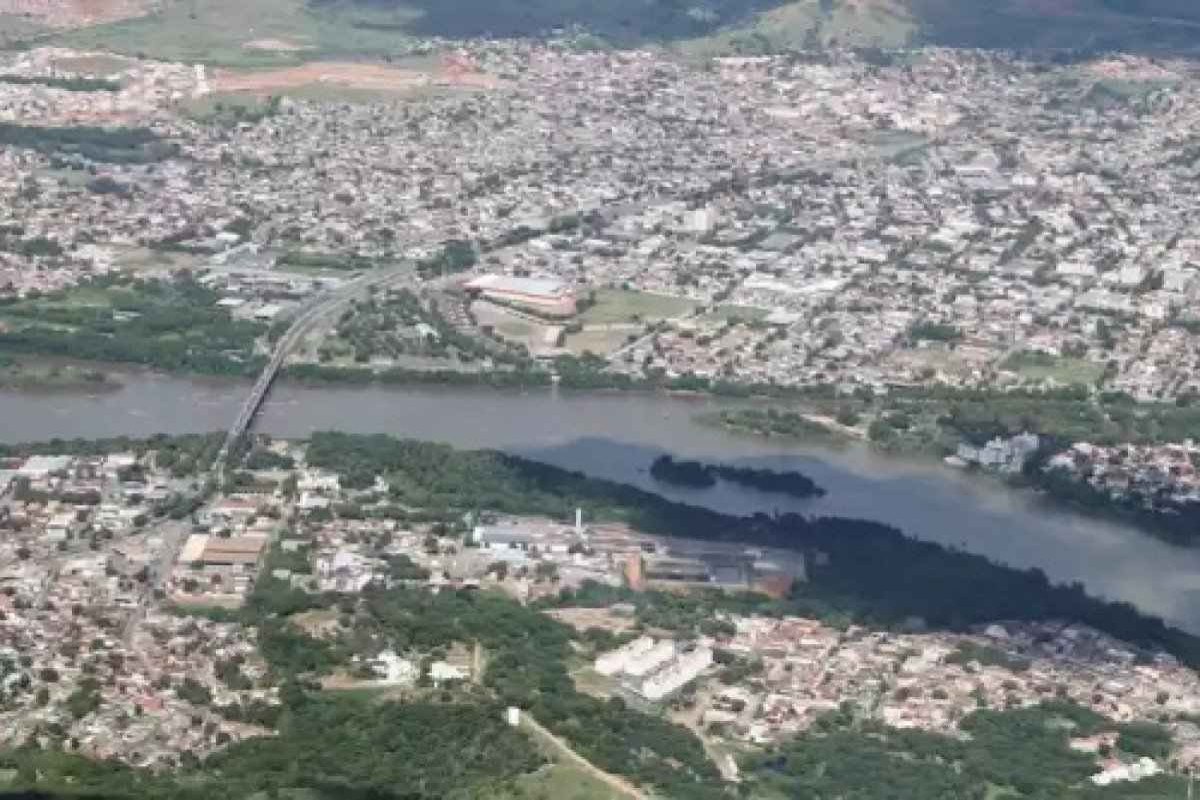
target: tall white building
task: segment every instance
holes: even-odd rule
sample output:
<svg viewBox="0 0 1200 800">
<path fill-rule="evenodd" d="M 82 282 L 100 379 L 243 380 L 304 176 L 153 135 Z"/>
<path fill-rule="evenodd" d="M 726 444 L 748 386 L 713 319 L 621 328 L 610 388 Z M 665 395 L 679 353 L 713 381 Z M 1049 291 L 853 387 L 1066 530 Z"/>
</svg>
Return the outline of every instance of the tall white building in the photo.
<svg viewBox="0 0 1200 800">
<path fill-rule="evenodd" d="M 646 678 L 641 687 L 641 694 L 649 700 L 658 700 L 676 691 L 697 677 L 714 662 L 714 654 L 710 648 L 700 646 L 690 651 L 682 653 L 668 664 Z"/>
</svg>

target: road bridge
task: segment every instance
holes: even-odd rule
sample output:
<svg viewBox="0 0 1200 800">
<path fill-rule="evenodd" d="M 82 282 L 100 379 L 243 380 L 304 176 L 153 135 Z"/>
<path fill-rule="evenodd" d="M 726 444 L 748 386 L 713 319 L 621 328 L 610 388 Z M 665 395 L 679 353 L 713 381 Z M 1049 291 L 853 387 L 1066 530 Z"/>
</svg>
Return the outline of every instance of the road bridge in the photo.
<svg viewBox="0 0 1200 800">
<path fill-rule="evenodd" d="M 332 291 L 321 294 L 302 305 L 289 327 L 275 344 L 268 362 L 260 373 L 227 434 L 212 468 L 219 478 L 223 478 L 225 468 L 235 445 L 249 429 L 291 352 L 316 325 L 342 310 L 353 300 L 373 288 L 395 285 L 414 278 L 413 268 L 408 264 L 402 268 L 391 268 L 375 270 L 352 280 Z"/>
</svg>

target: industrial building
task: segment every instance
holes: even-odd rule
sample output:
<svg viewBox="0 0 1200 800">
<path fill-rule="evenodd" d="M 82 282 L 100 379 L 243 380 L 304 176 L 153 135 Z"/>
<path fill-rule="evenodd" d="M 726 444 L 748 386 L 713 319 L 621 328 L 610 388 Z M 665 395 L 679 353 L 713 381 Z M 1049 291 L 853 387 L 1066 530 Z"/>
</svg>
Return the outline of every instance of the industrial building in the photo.
<svg viewBox="0 0 1200 800">
<path fill-rule="evenodd" d="M 539 314 L 555 317 L 570 317 L 576 314 L 576 298 L 574 290 L 567 283 L 551 278 L 526 278 L 487 274 L 466 282 L 462 287 L 468 292 L 496 302 L 517 306 Z"/>
<path fill-rule="evenodd" d="M 180 564 L 198 564 L 206 568 L 240 568 L 244 570 L 253 570 L 257 568 L 265 550 L 267 537 L 259 535 L 220 537 L 201 534 L 194 534 L 186 541 L 180 556 Z"/>
<path fill-rule="evenodd" d="M 710 566 L 700 559 L 677 557 L 648 557 L 643 559 L 642 573 L 646 581 L 655 582 L 709 583 L 713 580 Z"/>
</svg>

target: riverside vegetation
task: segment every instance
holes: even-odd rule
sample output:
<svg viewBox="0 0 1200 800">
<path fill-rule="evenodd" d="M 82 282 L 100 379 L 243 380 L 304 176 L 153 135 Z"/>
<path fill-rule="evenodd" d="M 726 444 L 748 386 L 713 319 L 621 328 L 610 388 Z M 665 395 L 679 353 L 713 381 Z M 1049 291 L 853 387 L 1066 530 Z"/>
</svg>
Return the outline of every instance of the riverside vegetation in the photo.
<svg viewBox="0 0 1200 800">
<path fill-rule="evenodd" d="M 668 454 L 655 459 L 650 468 L 650 474 L 654 479 L 665 483 L 692 488 L 708 488 L 716 485 L 718 479 L 766 492 L 783 494 L 802 499 L 823 496 L 826 491 L 806 476 L 796 471 L 780 472 L 772 470 L 703 463 L 695 461 L 678 461 Z"/>
</svg>

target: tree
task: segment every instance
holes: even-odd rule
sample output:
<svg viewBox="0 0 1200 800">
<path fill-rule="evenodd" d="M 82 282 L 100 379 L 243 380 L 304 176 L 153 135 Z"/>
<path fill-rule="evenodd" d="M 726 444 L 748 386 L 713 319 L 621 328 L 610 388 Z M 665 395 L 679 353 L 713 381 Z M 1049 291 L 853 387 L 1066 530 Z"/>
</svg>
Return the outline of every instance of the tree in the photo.
<svg viewBox="0 0 1200 800">
<path fill-rule="evenodd" d="M 836 421 L 840 424 L 849 427 L 857 426 L 861 418 L 858 412 L 849 406 L 841 406 L 837 412 Z"/>
</svg>

